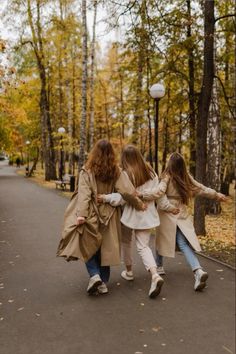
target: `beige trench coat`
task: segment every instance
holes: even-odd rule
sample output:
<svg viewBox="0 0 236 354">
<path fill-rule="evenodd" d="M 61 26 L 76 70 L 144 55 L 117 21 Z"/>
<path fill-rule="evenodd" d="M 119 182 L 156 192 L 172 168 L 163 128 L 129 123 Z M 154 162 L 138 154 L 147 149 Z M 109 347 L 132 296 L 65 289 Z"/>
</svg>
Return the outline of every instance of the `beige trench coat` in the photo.
<svg viewBox="0 0 236 354">
<path fill-rule="evenodd" d="M 141 209 L 142 203 L 140 199 L 134 196 L 135 189 L 125 172 L 121 171 L 120 175 L 116 182 L 108 184 L 96 181 L 94 175 L 89 171 L 83 169 L 80 173 L 79 180 L 78 192 L 73 195 L 71 201 L 66 210 L 65 215 L 62 236 L 57 253 L 58 256 L 65 257 L 68 261 L 80 259 L 86 262 L 101 248 L 101 265 L 104 266 L 120 264 L 120 240 L 121 236 L 120 213 L 120 209 L 112 206 L 108 203 L 102 204 L 96 204 L 96 194 L 108 194 L 116 191 L 120 193 L 125 200 L 139 210 Z M 82 216 L 86 217 L 86 222 L 78 227 L 76 220 L 78 216 Z"/>
<path fill-rule="evenodd" d="M 193 220 L 192 216 L 189 213 L 188 206 L 183 204 L 181 201 L 180 195 L 169 178 L 162 180 L 166 182 L 166 194 L 169 200 L 172 204 L 180 209 L 180 213 L 176 215 L 169 213 L 159 209 L 160 224 L 157 228 L 156 246 L 159 254 L 163 256 L 171 257 L 175 257 L 176 243 L 176 231 L 178 226 L 194 250 L 201 251 L 201 247 L 198 239 L 194 229 Z M 215 190 L 208 188 L 203 185 L 199 183 L 190 176 L 191 179 L 196 188 L 194 192 L 194 196 L 198 195 L 212 199 L 216 199 L 217 193 Z"/>
</svg>

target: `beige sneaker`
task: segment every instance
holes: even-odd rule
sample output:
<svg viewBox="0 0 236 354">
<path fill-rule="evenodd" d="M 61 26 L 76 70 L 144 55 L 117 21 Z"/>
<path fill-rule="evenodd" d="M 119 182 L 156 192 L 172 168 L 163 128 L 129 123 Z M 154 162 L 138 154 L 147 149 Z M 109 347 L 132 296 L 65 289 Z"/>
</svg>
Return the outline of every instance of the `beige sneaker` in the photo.
<svg viewBox="0 0 236 354">
<path fill-rule="evenodd" d="M 100 285 L 99 285 L 97 289 L 99 294 L 107 294 L 108 293 L 108 289 L 105 283 L 104 282 Z"/>
<path fill-rule="evenodd" d="M 89 281 L 88 288 L 87 286 L 87 291 L 90 295 L 96 293 L 98 288 L 102 283 L 102 281 L 99 275 L 97 274 L 93 276 L 92 276 Z"/>
<path fill-rule="evenodd" d="M 122 278 L 128 281 L 132 281 L 134 280 L 134 276 L 132 271 L 130 271 L 124 270 L 123 272 L 122 270 L 121 276 Z"/>
<path fill-rule="evenodd" d="M 160 293 L 162 287 L 164 283 L 164 280 L 157 274 L 152 277 L 152 279 L 151 286 L 149 292 L 149 296 L 150 298 L 154 298 L 158 296 Z"/>
<path fill-rule="evenodd" d="M 197 269 L 194 273 L 195 280 L 194 289 L 196 291 L 200 291 L 205 288 L 206 284 L 206 280 L 208 279 L 208 273 L 204 271 L 200 268 L 201 269 Z"/>
</svg>

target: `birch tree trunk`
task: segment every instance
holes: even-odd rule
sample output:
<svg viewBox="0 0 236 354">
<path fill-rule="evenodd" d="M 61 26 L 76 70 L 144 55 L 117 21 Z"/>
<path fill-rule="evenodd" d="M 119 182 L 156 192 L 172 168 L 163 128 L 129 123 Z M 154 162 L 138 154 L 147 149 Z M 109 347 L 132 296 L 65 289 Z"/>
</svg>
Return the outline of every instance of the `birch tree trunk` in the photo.
<svg viewBox="0 0 236 354">
<path fill-rule="evenodd" d="M 97 9 L 97 0 L 94 0 L 94 9 L 93 30 L 93 34 L 91 48 L 91 68 L 90 89 L 90 110 L 89 139 L 89 145 L 88 149 L 89 151 L 92 147 L 94 143 L 94 93 L 95 81 L 94 77 L 95 65 L 95 53 L 96 33 L 96 29 Z"/>
<path fill-rule="evenodd" d="M 207 178 L 209 187 L 210 187 L 220 192 L 221 182 L 221 134 L 220 113 L 220 109 L 219 105 L 218 94 L 217 80 L 215 77 L 213 87 L 212 98 L 209 112 L 208 127 L 208 164 Z M 207 200 L 207 214 L 219 214 L 221 210 L 220 202 L 213 200 Z"/>
<path fill-rule="evenodd" d="M 87 110 L 87 60 L 88 56 L 87 51 L 87 17 L 86 0 L 82 0 L 82 110 L 80 126 L 80 140 L 79 157 L 78 166 L 79 172 L 84 165 L 85 159 L 86 137 L 86 132 Z"/>
<path fill-rule="evenodd" d="M 204 3 L 204 62 L 203 77 L 199 101 L 198 104 L 197 127 L 196 148 L 196 179 L 201 183 L 206 184 L 206 175 L 207 153 L 207 126 L 209 110 L 210 105 L 214 74 L 214 27 L 215 23 L 214 12 L 214 0 L 205 0 Z M 204 198 L 198 197 L 195 199 L 194 220 L 195 228 L 197 235 L 206 235 L 205 224 L 205 202 Z"/>
</svg>

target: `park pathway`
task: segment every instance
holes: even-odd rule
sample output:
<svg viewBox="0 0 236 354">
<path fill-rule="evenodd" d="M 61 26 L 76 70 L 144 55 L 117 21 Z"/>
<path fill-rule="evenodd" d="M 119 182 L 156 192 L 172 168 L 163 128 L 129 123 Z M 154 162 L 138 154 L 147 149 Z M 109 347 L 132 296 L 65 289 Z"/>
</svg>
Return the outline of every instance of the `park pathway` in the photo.
<svg viewBox="0 0 236 354">
<path fill-rule="evenodd" d="M 162 292 L 157 299 L 151 300 L 147 297 L 149 278 L 137 257 L 135 268 L 136 280 L 129 284 L 120 278 L 121 267 L 113 267 L 109 294 L 97 297 L 88 297 L 85 291 L 88 279 L 82 262 L 67 263 L 62 259 L 55 256 L 59 240 L 63 214 L 68 200 L 55 191 L 42 188 L 29 179 L 16 175 L 14 168 L 7 166 L 5 162 L 0 162 L 0 169 L 0 326 L 0 354 L 163 354 L 234 354 L 234 297 L 235 275 L 232 270 L 204 258 L 200 259 L 210 275 L 208 287 L 203 293 L 194 293 L 193 288 L 193 277 L 182 256 L 178 255 L 175 260 L 166 260 L 165 267 L 167 272 Z"/>
</svg>

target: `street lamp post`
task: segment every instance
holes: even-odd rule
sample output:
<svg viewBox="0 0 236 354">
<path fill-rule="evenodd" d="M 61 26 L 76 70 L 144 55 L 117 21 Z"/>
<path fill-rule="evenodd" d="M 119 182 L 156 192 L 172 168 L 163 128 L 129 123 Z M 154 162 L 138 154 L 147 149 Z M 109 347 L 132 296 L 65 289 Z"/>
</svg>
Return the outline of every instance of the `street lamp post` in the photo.
<svg viewBox="0 0 236 354">
<path fill-rule="evenodd" d="M 27 165 L 26 172 L 26 176 L 29 176 L 29 149 L 30 141 L 28 140 L 26 141 L 27 151 Z"/>
<path fill-rule="evenodd" d="M 153 99 L 154 97 L 155 103 L 155 121 L 154 119 L 155 125 L 155 134 L 154 138 L 155 146 L 155 170 L 158 175 L 158 135 L 159 115 L 159 102 L 161 98 L 165 95 L 165 88 L 162 84 L 158 83 L 153 85 L 152 85 L 150 89 L 150 94 Z"/>
<path fill-rule="evenodd" d="M 65 133 L 65 129 L 64 127 L 60 127 L 58 128 L 58 132 L 60 135 L 60 157 L 59 174 L 59 178 L 61 182 L 63 179 L 63 167 L 64 163 L 63 158 L 64 153 L 63 148 L 63 134 Z"/>
</svg>

